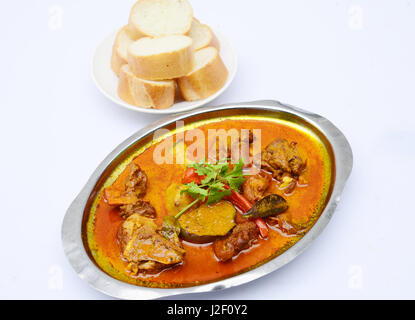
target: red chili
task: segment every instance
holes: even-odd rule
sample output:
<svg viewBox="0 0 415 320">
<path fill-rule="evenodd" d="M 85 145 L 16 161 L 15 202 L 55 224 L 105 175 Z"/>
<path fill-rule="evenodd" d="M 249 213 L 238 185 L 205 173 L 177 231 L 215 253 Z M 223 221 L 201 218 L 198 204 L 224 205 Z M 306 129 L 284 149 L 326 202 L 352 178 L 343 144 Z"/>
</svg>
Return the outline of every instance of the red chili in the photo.
<svg viewBox="0 0 415 320">
<path fill-rule="evenodd" d="M 237 192 L 233 190 L 231 190 L 232 194 L 226 198 L 241 210 L 241 211 L 245 212 L 249 211 L 252 207 L 253 206 L 244 196 Z M 269 232 L 268 226 L 262 218 L 256 218 L 252 221 L 254 221 L 262 237 L 265 238 L 268 236 Z M 229 189 L 229 186 L 225 186 L 226 189 Z"/>
<path fill-rule="evenodd" d="M 252 207 L 253 206 L 244 196 L 237 192 L 233 190 L 231 190 L 231 195 L 227 196 L 226 199 L 233 203 L 236 206 L 244 213 L 250 210 Z M 224 188 L 229 190 L 230 188 L 229 186 L 225 185 Z"/>
<path fill-rule="evenodd" d="M 184 176 L 182 180 L 182 183 L 189 183 L 193 182 L 197 184 L 201 184 L 202 182 L 206 177 L 207 176 L 201 176 L 196 173 L 196 169 L 191 167 L 186 169 Z"/>
<path fill-rule="evenodd" d="M 231 202 L 233 201 L 239 204 L 240 210 L 241 208 L 243 212 L 245 212 L 249 211 L 252 207 L 253 205 L 242 195 L 233 190 L 231 190 L 232 193 L 230 197 L 231 198 Z"/>
<path fill-rule="evenodd" d="M 255 218 L 254 221 L 256 225 L 259 230 L 260 234 L 263 238 L 266 238 L 268 236 L 269 232 L 268 226 L 266 225 L 265 221 L 261 218 Z"/>
</svg>

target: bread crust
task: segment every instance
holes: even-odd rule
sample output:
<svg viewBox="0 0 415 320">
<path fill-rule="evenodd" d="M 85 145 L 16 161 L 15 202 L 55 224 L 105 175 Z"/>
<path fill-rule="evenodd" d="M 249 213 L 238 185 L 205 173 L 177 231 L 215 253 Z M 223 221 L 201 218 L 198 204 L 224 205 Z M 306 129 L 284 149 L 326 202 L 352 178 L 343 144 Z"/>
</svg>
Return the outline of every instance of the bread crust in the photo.
<svg viewBox="0 0 415 320">
<path fill-rule="evenodd" d="M 146 36 L 145 34 L 141 32 L 137 29 L 134 26 L 130 21 L 127 25 L 127 31 L 129 35 L 132 39 L 136 41 L 137 40 L 141 38 Z"/>
<path fill-rule="evenodd" d="M 211 34 L 211 39 L 209 45 L 205 47 L 211 46 L 214 47 L 220 52 L 220 43 L 214 32 L 212 30 L 208 25 L 202 25 L 204 26 L 210 30 Z"/>
<path fill-rule="evenodd" d="M 138 55 L 130 50 L 128 52 L 128 63 L 133 73 L 140 78 L 150 80 L 162 80 L 179 78 L 187 74 L 192 70 L 194 58 L 194 52 L 192 46 L 192 41 L 188 36 L 189 41 L 188 44 L 179 49 L 151 55 Z M 150 38 L 142 38 L 146 40 Z M 137 41 L 143 40 L 141 39 Z"/>
<path fill-rule="evenodd" d="M 120 98 L 126 102 L 132 105 L 136 105 L 136 103 L 133 98 L 132 95 L 131 90 L 131 86 L 132 78 L 127 71 L 128 70 L 122 70 L 125 68 L 121 68 L 119 76 L 118 87 L 117 91 Z M 127 67 L 128 69 L 128 64 Z"/>
<path fill-rule="evenodd" d="M 123 100 L 132 105 L 138 106 L 146 108 L 163 109 L 171 107 L 174 103 L 175 91 L 175 80 L 155 82 L 157 81 L 146 81 L 135 76 L 131 71 L 128 65 L 125 65 L 121 67 L 118 88 L 118 94 Z"/>
<path fill-rule="evenodd" d="M 111 69 L 115 72 L 117 76 L 119 76 L 121 67 L 125 64 L 127 64 L 127 56 L 123 55 L 120 50 L 122 33 L 126 33 L 129 37 L 128 28 L 127 26 L 122 27 L 117 34 L 117 35 L 112 48 L 111 65 Z M 132 37 L 131 39 L 131 43 L 133 41 Z"/>
<path fill-rule="evenodd" d="M 228 77 L 228 71 L 221 58 L 216 48 L 212 47 L 207 48 L 197 51 L 199 52 L 203 50 L 215 50 L 215 55 L 208 63 L 199 69 L 191 72 L 187 75 L 178 79 L 177 83 L 185 100 L 192 101 L 204 99 L 212 95 L 221 89 L 225 84 Z"/>
<path fill-rule="evenodd" d="M 127 62 L 120 54 L 118 50 L 119 46 L 119 38 L 125 27 L 122 27 L 118 32 L 112 48 L 111 65 L 112 70 L 119 76 L 120 69 L 123 64 L 127 63 Z"/>
<path fill-rule="evenodd" d="M 121 56 L 118 54 L 117 49 L 115 43 L 113 46 L 111 60 L 111 68 L 117 76 L 119 76 L 121 67 L 127 62 L 123 60 Z"/>
<path fill-rule="evenodd" d="M 192 26 L 188 34 L 187 35 L 193 39 L 193 46 L 195 51 L 203 49 L 210 46 L 215 47 L 219 52 L 220 50 L 220 44 L 216 36 L 212 30 L 208 25 L 200 23 L 199 19 L 193 18 Z M 196 44 L 194 37 L 197 36 L 192 34 L 193 30 L 193 28 L 201 28 L 206 29 L 204 30 L 208 32 L 208 36 L 204 42 L 200 44 Z"/>
</svg>

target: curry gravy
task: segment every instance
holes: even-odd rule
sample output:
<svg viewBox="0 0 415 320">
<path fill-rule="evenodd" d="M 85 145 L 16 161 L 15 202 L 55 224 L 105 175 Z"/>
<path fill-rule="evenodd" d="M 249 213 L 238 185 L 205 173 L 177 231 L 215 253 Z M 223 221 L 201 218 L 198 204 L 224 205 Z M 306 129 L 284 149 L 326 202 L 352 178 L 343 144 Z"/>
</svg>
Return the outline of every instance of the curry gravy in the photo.
<svg viewBox="0 0 415 320">
<path fill-rule="evenodd" d="M 319 217 L 325 205 L 330 187 L 332 171 L 330 157 L 322 141 L 311 131 L 291 122 L 274 119 L 244 116 L 204 121 L 184 130 L 197 127 L 207 133 L 207 129 L 262 129 L 261 142 L 263 148 L 278 137 L 293 141 L 297 141 L 299 149 L 307 160 L 307 168 L 304 174 L 305 185 L 297 186 L 291 195 L 284 195 L 284 191 L 279 190 L 277 182 L 273 181 L 271 188 L 273 192 L 284 196 L 289 204 L 287 214 L 293 223 L 303 228 L 305 232 L 297 235 L 288 235 L 271 226 L 268 239 L 259 239 L 254 246 L 225 263 L 217 261 L 211 245 L 196 245 L 182 241 L 186 253 L 184 262 L 180 265 L 167 269 L 156 275 L 144 275 L 132 276 L 126 269 L 127 264 L 122 258 L 116 235 L 123 220 L 118 213 L 118 208 L 110 207 L 101 196 L 102 190 L 97 196 L 88 217 L 85 235 L 90 252 L 98 266 L 114 278 L 137 285 L 162 288 L 191 286 L 223 279 L 247 271 L 260 265 L 279 255 L 297 242 Z M 185 169 L 185 165 L 169 164 L 158 165 L 153 162 L 153 151 L 157 144 L 155 143 L 137 152 L 118 167 L 105 183 L 104 187 L 122 179 L 122 171 L 132 159 L 144 170 L 148 178 L 148 188 L 144 199 L 149 201 L 157 211 L 156 224 L 161 225 L 163 218 L 167 213 L 165 206 L 165 191 L 172 182 L 180 183 Z"/>
</svg>

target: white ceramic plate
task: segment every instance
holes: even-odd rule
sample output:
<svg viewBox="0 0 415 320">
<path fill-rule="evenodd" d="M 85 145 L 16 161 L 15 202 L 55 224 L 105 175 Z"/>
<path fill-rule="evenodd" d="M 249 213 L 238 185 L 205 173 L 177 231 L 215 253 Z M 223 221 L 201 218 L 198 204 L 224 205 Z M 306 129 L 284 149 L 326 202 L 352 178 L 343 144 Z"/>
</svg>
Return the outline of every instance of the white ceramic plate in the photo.
<svg viewBox="0 0 415 320">
<path fill-rule="evenodd" d="M 215 33 L 220 43 L 220 54 L 229 72 L 229 76 L 223 88 L 213 95 L 203 100 L 194 101 L 190 102 L 186 101 L 177 102 L 171 108 L 159 110 L 134 106 L 120 99 L 117 93 L 118 82 L 118 78 L 111 68 L 110 63 L 112 51 L 112 47 L 118 30 L 117 30 L 106 37 L 97 47 L 93 57 L 92 66 L 92 77 L 99 90 L 109 99 L 119 105 L 128 109 L 140 112 L 156 114 L 169 114 L 188 111 L 204 105 L 210 102 L 219 96 L 228 88 L 235 76 L 237 68 L 237 57 L 234 49 L 229 41 L 222 35 L 215 31 Z"/>
</svg>

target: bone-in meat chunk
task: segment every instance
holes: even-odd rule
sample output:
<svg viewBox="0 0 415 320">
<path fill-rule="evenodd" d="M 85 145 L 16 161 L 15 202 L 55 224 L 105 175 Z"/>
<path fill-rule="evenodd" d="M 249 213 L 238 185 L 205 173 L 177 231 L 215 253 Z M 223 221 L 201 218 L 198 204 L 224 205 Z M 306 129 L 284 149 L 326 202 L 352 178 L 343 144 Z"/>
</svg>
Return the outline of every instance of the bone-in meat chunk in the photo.
<svg viewBox="0 0 415 320">
<path fill-rule="evenodd" d="M 278 138 L 269 144 L 263 151 L 261 157 L 262 163 L 262 167 L 268 171 L 272 172 L 274 178 L 281 181 L 284 175 L 289 175 L 293 177 L 298 177 L 304 170 L 306 166 L 306 162 L 302 159 L 300 155 L 295 142 L 289 143 L 286 139 Z"/>
<path fill-rule="evenodd" d="M 132 273 L 145 272 L 152 273 L 157 272 L 165 268 L 179 263 L 183 261 L 185 252 L 184 249 L 161 235 L 157 226 L 151 219 L 141 216 L 137 214 L 133 214 L 127 218 L 119 228 L 117 236 L 123 257 L 129 264 L 128 268 Z"/>
</svg>

